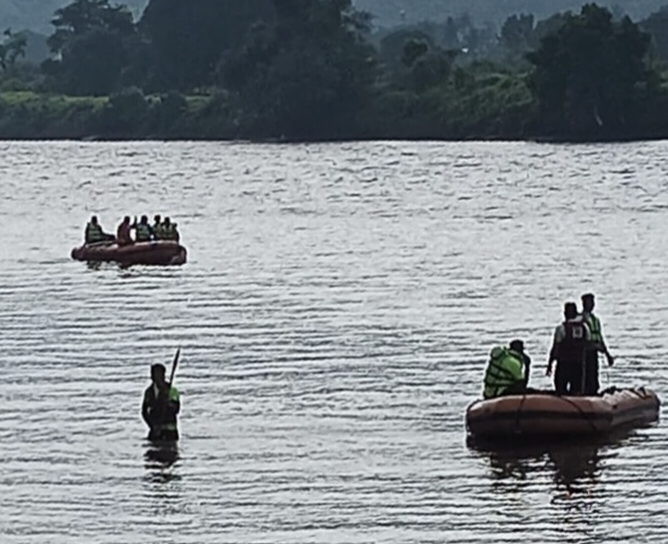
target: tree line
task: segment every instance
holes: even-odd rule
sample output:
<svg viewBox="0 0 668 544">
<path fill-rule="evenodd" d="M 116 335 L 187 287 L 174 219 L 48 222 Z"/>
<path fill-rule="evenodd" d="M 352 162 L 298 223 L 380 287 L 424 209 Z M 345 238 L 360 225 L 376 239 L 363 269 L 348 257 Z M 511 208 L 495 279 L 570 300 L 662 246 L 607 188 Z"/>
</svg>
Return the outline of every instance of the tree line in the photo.
<svg viewBox="0 0 668 544">
<path fill-rule="evenodd" d="M 490 26 L 476 27 L 467 16 L 404 27 L 380 34 L 372 32 L 370 15 L 352 8 L 351 0 L 152 0 L 136 22 L 126 6 L 106 0 L 76 0 L 55 12 L 48 44 L 53 56 L 37 69 L 19 66 L 26 39 L 8 30 L 0 50 L 0 137 L 65 136 L 318 140 L 376 138 L 550 138 L 566 140 L 602 140 L 668 136 L 668 110 L 662 107 L 668 99 L 662 64 L 668 57 L 668 8 L 639 23 L 594 4 L 585 5 L 579 13 L 565 12 L 538 22 L 529 13 L 509 17 L 498 33 Z"/>
</svg>

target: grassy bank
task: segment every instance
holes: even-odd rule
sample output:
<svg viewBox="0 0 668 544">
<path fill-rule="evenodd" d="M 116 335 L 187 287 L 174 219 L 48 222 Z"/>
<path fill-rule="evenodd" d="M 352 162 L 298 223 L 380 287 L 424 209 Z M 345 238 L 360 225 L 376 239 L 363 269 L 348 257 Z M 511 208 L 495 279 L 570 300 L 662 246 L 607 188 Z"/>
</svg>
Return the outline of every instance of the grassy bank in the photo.
<svg viewBox="0 0 668 544">
<path fill-rule="evenodd" d="M 591 141 L 656 139 L 668 137 L 668 102 L 668 90 L 664 87 L 647 110 L 655 113 L 634 120 L 635 129 L 614 137 L 559 138 L 540 125 L 538 106 L 527 87 L 526 74 L 491 70 L 489 66 L 478 69 L 456 72 L 444 83 L 421 92 L 389 85 L 379 87 L 367 99 L 356 124 L 348 133 L 333 139 L 346 140 L 384 139 L 497 140 L 520 140 Z M 0 139 L 91 139 L 114 140 L 146 139 L 169 140 L 241 140 L 262 141 L 283 139 L 263 132 L 261 123 L 225 92 L 220 91 L 190 96 L 174 93 L 144 96 L 138 89 L 129 89 L 108 97 L 77 97 L 36 93 L 27 91 L 0 93 Z"/>
<path fill-rule="evenodd" d="M 145 96 L 136 88 L 108 97 L 76 97 L 25 92 L 0 92 L 0 139 L 167 139 L 224 140 L 241 139 L 260 140 L 268 138 L 257 127 L 257 122 L 223 91 L 193 96 L 183 96 L 177 93 Z M 356 125 L 344 139 L 517 139 L 531 136 L 530 128 L 533 118 L 533 104 L 523 76 L 504 73 L 471 74 L 467 72 L 425 92 L 379 88 L 367 100 Z"/>
</svg>

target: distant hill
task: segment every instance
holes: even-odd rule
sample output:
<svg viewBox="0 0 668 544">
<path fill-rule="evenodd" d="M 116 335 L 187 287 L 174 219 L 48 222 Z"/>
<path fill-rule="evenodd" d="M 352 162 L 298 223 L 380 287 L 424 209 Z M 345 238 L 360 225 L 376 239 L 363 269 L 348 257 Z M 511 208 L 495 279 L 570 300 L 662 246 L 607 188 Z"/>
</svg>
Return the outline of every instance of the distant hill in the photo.
<svg viewBox="0 0 668 544">
<path fill-rule="evenodd" d="M 27 29 L 44 34 L 51 34 L 53 30 L 50 22 L 56 9 L 71 3 L 71 0 L 0 0 L 0 32 L 9 27 L 16 31 Z M 149 0 L 120 0 L 114 3 L 121 3 L 129 6 L 138 17 Z"/>
<path fill-rule="evenodd" d="M 47 43 L 47 36 L 29 30 L 26 31 L 27 43 L 24 60 L 33 63 L 38 64 L 47 59 L 50 53 Z"/>
<path fill-rule="evenodd" d="M 413 23 L 429 20 L 440 22 L 451 16 L 455 17 L 468 13 L 476 23 L 492 22 L 499 25 L 510 15 L 521 13 L 533 14 L 539 18 L 545 18 L 557 12 L 570 9 L 577 10 L 585 3 L 592 3 L 582 0 L 352 0 L 357 8 L 368 11 L 377 17 L 373 24 L 384 27 L 393 26 L 403 23 Z M 667 4 L 668 0 L 596 0 L 598 4 L 627 14 L 635 20 L 643 18 Z"/>
</svg>

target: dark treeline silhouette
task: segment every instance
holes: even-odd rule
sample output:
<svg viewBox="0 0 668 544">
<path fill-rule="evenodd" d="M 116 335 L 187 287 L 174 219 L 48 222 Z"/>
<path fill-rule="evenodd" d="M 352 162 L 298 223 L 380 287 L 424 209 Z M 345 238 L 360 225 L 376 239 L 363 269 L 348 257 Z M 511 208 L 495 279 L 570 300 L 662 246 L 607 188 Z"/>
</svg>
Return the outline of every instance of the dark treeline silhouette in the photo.
<svg viewBox="0 0 668 544">
<path fill-rule="evenodd" d="M 566 11 L 538 21 L 530 14 L 511 15 L 498 30 L 490 25 L 476 26 L 468 16 L 448 17 L 443 23 L 424 23 L 372 32 L 370 15 L 354 9 L 349 0 L 152 0 L 136 21 L 128 7 L 105 0 L 76 0 L 55 12 L 48 44 L 52 56 L 38 68 L 21 63 L 27 43 L 22 33 L 6 32 L 0 51 L 0 137 L 191 138 L 313 140 L 384 138 L 550 138 L 564 140 L 599 140 L 668 137 L 668 96 L 663 77 L 663 63 L 668 61 L 668 9 L 660 10 L 637 24 L 627 17 L 590 3 L 576 13 Z"/>
</svg>

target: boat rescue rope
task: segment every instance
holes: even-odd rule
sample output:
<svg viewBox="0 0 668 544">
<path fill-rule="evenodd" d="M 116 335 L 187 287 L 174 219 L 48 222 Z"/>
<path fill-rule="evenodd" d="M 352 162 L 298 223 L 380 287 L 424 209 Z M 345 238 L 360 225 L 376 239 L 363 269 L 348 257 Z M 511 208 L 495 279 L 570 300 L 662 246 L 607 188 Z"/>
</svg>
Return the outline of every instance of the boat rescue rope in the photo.
<svg viewBox="0 0 668 544">
<path fill-rule="evenodd" d="M 592 428 L 593 432 L 597 433 L 601 431 L 596 425 L 591 415 L 582 410 L 577 404 L 568 398 L 560 395 L 555 394 L 558 398 L 562 400 L 576 409 L 590 425 Z M 521 400 L 516 412 L 515 425 L 515 434 L 520 434 L 523 432 L 520 428 L 520 418 L 522 409 L 524 404 L 527 397 L 527 393 L 524 393 Z"/>
</svg>

